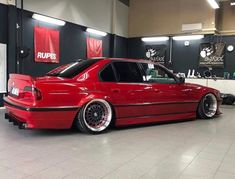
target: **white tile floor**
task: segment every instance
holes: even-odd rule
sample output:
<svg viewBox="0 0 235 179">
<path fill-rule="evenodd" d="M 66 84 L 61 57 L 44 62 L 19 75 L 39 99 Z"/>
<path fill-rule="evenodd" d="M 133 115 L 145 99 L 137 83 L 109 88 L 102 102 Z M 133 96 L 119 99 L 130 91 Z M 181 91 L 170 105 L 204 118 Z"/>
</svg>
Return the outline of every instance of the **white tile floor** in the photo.
<svg viewBox="0 0 235 179">
<path fill-rule="evenodd" d="M 235 179 L 235 106 L 222 106 L 223 115 L 213 120 L 199 120 L 187 122 L 134 128 L 113 130 L 101 135 L 86 135 L 70 130 L 20 130 L 3 119 L 3 110 L 0 114 L 0 179 L 30 178 L 37 179 L 55 179 L 59 178 L 84 179 L 102 178 L 107 179 L 130 179 L 134 178 L 147 179 L 171 179 L 175 178 L 186 179 L 214 178 L 217 179 Z"/>
</svg>

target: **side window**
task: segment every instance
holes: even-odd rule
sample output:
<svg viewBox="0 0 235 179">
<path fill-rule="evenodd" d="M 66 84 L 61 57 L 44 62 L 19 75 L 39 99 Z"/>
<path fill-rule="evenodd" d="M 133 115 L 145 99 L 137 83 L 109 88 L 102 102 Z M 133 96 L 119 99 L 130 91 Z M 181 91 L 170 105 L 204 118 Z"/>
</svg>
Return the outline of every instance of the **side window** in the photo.
<svg viewBox="0 0 235 179">
<path fill-rule="evenodd" d="M 143 82 L 143 79 L 141 73 L 137 64 L 138 63 L 130 62 L 114 62 L 113 64 L 116 70 L 117 78 L 118 78 L 118 82 L 128 82 L 132 83 L 139 82 Z"/>
<path fill-rule="evenodd" d="M 169 84 L 176 83 L 175 79 L 172 74 L 171 74 L 168 72 L 163 68 L 157 65 L 152 64 L 142 63 L 142 65 L 146 75 L 145 77 L 145 81 L 152 83 L 156 83 Z"/>
<path fill-rule="evenodd" d="M 101 71 L 100 76 L 101 80 L 107 82 L 112 82 L 116 81 L 112 66 L 111 65 L 110 63 L 108 66 L 107 66 Z"/>
</svg>

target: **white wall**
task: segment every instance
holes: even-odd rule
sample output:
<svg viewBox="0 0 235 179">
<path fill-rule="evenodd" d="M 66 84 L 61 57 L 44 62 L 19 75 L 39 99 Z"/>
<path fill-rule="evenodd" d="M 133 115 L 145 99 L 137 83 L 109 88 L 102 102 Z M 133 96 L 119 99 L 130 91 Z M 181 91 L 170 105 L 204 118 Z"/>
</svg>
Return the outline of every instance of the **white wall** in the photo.
<svg viewBox="0 0 235 179">
<path fill-rule="evenodd" d="M 7 52 L 7 48 L 6 44 L 0 44 L 0 93 L 6 93 L 7 75 L 7 55 L 6 57 Z"/>
<path fill-rule="evenodd" d="M 0 3 L 5 4 L 8 2 L 5 0 L 0 0 Z"/>
<path fill-rule="evenodd" d="M 117 0 L 116 1 L 115 11 L 114 18 L 114 29 L 113 33 L 118 35 L 121 36 L 128 37 L 128 19 L 129 11 L 129 7 L 124 4 L 121 2 Z"/>
<path fill-rule="evenodd" d="M 128 21 L 129 7 L 125 5 L 118 0 L 24 0 L 24 9 L 35 12 L 45 15 L 53 17 L 70 22 L 92 28 L 110 33 L 113 33 L 124 37 L 128 37 Z M 10 4 L 14 5 L 16 1 L 20 9 L 20 0 L 4 0 L 0 0 L 0 3 L 5 4 Z"/>
<path fill-rule="evenodd" d="M 216 10 L 212 9 L 206 0 L 130 0 L 129 23 L 129 37 L 153 36 L 179 34 L 186 33 L 182 31 L 182 24 L 201 23 L 203 24 L 203 31 L 200 33 L 209 33 L 213 34 L 216 26 L 215 18 L 216 16 Z"/>
<path fill-rule="evenodd" d="M 10 5 L 15 5 L 15 0 L 0 0 L 0 3 Z"/>
<path fill-rule="evenodd" d="M 50 16 L 71 22 L 77 24 L 83 25 L 89 27 L 95 28 L 106 32 L 110 32 L 111 31 L 112 13 L 112 0 L 24 0 L 24 9 L 35 12 Z"/>
<path fill-rule="evenodd" d="M 116 33 L 121 36 L 127 36 L 128 32 L 128 7 L 123 4 L 117 0 L 24 0 L 24 9 L 53 17 L 60 19 L 77 24 L 93 28 L 110 33 Z M 117 19 L 113 18 L 113 14 L 117 14 Z M 116 4 L 117 8 L 112 7 Z M 115 8 L 117 10 L 114 12 Z"/>
</svg>

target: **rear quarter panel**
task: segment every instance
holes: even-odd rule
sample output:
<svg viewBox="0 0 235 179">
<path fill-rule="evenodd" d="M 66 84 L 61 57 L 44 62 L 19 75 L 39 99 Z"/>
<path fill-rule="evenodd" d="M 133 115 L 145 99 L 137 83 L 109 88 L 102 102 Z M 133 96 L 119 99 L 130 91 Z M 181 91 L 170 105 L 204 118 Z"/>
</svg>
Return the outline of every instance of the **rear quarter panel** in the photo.
<svg viewBox="0 0 235 179">
<path fill-rule="evenodd" d="M 42 100 L 38 101 L 37 104 L 38 107 L 43 106 L 43 107 L 48 106 L 75 106 L 80 107 L 89 101 L 95 98 L 106 99 L 108 98 L 102 93 L 96 89 L 95 83 L 98 79 L 98 74 L 100 67 L 101 69 L 104 64 L 106 64 L 106 61 L 100 61 L 93 65 L 82 73 L 71 79 L 63 79 L 55 81 L 49 81 L 45 80 L 39 81 L 36 83 L 36 87 L 42 92 Z"/>
<path fill-rule="evenodd" d="M 71 82 L 61 83 L 62 82 L 54 83 L 53 82 L 43 83 L 36 84 L 37 88 L 41 91 L 42 95 L 42 100 L 38 101 L 37 104 L 38 107 L 42 107 L 61 106 L 79 106 L 80 101 L 84 98 L 89 95 L 87 91 L 90 90 L 94 90 L 94 85 L 91 83 L 81 83 L 74 81 L 69 81 Z"/>
</svg>

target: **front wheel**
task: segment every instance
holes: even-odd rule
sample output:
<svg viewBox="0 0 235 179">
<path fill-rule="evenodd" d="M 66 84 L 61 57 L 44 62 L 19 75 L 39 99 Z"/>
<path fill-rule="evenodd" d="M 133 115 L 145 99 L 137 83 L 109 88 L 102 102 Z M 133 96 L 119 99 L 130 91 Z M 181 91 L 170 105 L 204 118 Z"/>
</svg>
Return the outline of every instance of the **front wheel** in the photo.
<svg viewBox="0 0 235 179">
<path fill-rule="evenodd" d="M 218 104 L 217 100 L 215 95 L 211 93 L 209 93 L 205 95 L 201 100 L 198 107 L 197 113 L 199 118 L 204 119 L 208 119 L 212 118 L 216 115 Z"/>
<path fill-rule="evenodd" d="M 91 101 L 84 105 L 78 114 L 76 121 L 76 127 L 82 132 L 94 134 L 98 134 L 103 132 L 107 130 L 111 123 L 112 119 L 112 109 L 110 105 L 107 101 L 100 99 L 95 99 Z"/>
</svg>

